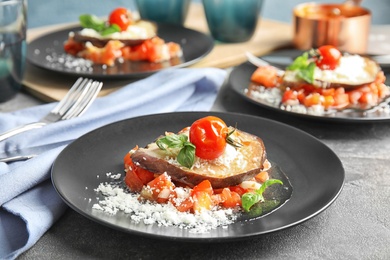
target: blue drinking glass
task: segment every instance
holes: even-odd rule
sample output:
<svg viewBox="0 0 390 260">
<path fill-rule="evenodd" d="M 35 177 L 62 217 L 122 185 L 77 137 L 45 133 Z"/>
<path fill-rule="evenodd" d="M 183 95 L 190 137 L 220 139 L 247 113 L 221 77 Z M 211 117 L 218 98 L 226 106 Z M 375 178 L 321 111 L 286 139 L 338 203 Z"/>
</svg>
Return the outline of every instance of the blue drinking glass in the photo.
<svg viewBox="0 0 390 260">
<path fill-rule="evenodd" d="M 191 0 L 136 0 L 137 7 L 139 12 L 142 19 L 149 20 L 157 22 L 173 24 L 179 25 L 183 25 L 187 16 Z"/>
<path fill-rule="evenodd" d="M 27 9 L 27 0 L 12 0 L 8 1 L 0 1 L 0 102 L 5 102 L 12 98 L 21 89 L 25 66 L 25 57 L 27 45 L 26 46 Z"/>
<path fill-rule="evenodd" d="M 250 40 L 254 33 L 255 32 L 263 2 L 263 0 L 202 0 L 205 13 L 209 30 L 214 39 L 223 42 L 233 43 L 240 42 L 244 42 Z"/>
</svg>

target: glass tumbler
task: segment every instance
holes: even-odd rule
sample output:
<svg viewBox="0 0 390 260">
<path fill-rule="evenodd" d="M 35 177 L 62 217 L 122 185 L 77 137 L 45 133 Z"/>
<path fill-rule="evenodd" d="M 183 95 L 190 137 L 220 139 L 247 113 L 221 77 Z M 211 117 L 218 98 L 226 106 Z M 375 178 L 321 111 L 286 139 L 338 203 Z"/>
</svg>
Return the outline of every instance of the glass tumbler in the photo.
<svg viewBox="0 0 390 260">
<path fill-rule="evenodd" d="M 256 29 L 260 15 L 261 8 L 264 0 L 202 0 L 208 27 L 214 39 L 223 42 L 231 43 L 244 42 L 251 39 Z"/>
<path fill-rule="evenodd" d="M 149 20 L 157 22 L 173 24 L 178 25 L 183 25 L 187 16 L 191 0 L 135 0 L 139 12 L 142 19 Z"/>
<path fill-rule="evenodd" d="M 12 98 L 21 89 L 25 66 L 26 42 L 27 10 L 27 0 L 0 0 L 0 102 L 5 102 Z"/>
</svg>

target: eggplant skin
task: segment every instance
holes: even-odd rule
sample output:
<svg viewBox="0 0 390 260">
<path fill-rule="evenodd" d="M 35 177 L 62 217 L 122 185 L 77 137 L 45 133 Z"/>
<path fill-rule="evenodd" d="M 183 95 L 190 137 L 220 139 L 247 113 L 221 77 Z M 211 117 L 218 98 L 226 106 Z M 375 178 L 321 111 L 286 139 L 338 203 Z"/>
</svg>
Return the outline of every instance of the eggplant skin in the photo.
<svg viewBox="0 0 390 260">
<path fill-rule="evenodd" d="M 192 188 L 204 180 L 209 180 L 213 188 L 221 188 L 238 185 L 244 181 L 252 179 L 255 176 L 262 171 L 264 163 L 266 159 L 266 151 L 262 139 L 254 135 L 239 130 L 235 130 L 240 137 L 251 140 L 246 148 L 237 148 L 242 149 L 242 153 L 247 160 L 245 169 L 237 169 L 233 166 L 237 164 L 232 163 L 223 167 L 224 169 L 222 174 L 214 174 L 220 167 L 220 165 L 214 164 L 213 161 L 208 162 L 203 161 L 204 168 L 200 169 L 193 168 L 189 169 L 179 165 L 175 164 L 164 155 L 164 151 L 160 150 L 153 142 L 146 147 L 137 150 L 131 155 L 132 161 L 138 166 L 156 174 L 162 174 L 165 172 L 170 175 L 173 181 L 178 182 L 184 185 Z M 212 168 L 210 172 L 205 171 L 206 168 Z M 232 168 L 230 172 L 229 169 L 230 165 Z"/>
</svg>

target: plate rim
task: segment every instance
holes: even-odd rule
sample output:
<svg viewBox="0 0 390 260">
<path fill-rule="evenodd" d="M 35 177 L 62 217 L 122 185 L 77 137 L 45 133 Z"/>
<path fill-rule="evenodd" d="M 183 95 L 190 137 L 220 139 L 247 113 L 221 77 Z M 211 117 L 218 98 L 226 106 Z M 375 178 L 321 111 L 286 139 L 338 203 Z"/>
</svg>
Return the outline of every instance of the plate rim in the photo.
<svg viewBox="0 0 390 260">
<path fill-rule="evenodd" d="M 83 216 L 88 218 L 96 223 L 124 232 L 143 236 L 156 239 L 190 242 L 216 242 L 233 241 L 246 239 L 261 235 L 268 234 L 287 229 L 300 224 L 318 215 L 328 208 L 338 197 L 342 191 L 345 183 L 345 171 L 342 163 L 340 159 L 334 151 L 319 139 L 302 130 L 294 127 L 271 119 L 250 115 L 240 113 L 228 112 L 200 112 L 176 112 L 138 116 L 133 118 L 126 119 L 111 123 L 95 129 L 83 135 L 67 146 L 58 156 L 54 162 L 51 169 L 51 177 L 52 183 L 57 193 L 66 204 Z M 333 155 L 340 167 L 341 174 L 340 178 L 341 182 L 336 183 L 338 188 L 335 189 L 332 197 L 327 198 L 327 203 L 323 204 L 313 213 L 295 222 L 262 232 L 231 237 L 206 237 L 202 236 L 198 237 L 172 237 L 155 234 L 132 229 L 126 229 L 98 219 L 85 213 L 83 210 L 74 205 L 66 198 L 61 193 L 56 183 L 55 170 L 56 166 L 64 153 L 72 148 L 75 143 L 85 137 L 100 132 L 104 128 L 113 126 L 136 120 L 144 120 L 150 118 L 162 117 L 171 115 L 184 116 L 187 114 L 198 115 L 203 115 L 212 114 L 218 116 L 240 116 L 271 123 L 287 129 L 292 129 L 306 138 L 309 138 L 324 148 Z M 294 184 L 292 184 L 293 188 L 293 193 L 297 192 L 294 188 Z M 290 178 L 288 172 L 286 177 Z M 258 221 L 260 218 L 252 221 Z"/>
<path fill-rule="evenodd" d="M 109 75 L 101 74 L 85 73 L 81 72 L 71 71 L 65 71 L 61 70 L 53 69 L 37 61 L 33 58 L 35 49 L 33 50 L 31 45 L 33 45 L 42 40 L 55 34 L 65 34 L 78 29 L 82 28 L 79 24 L 75 24 L 68 27 L 62 28 L 55 30 L 50 31 L 40 35 L 27 43 L 26 60 L 28 62 L 32 65 L 50 72 L 54 72 L 59 74 L 71 76 L 78 76 L 91 77 L 103 79 L 134 79 L 143 78 L 165 69 L 174 68 L 181 68 L 190 66 L 198 62 L 202 59 L 206 57 L 215 47 L 215 43 L 212 37 L 204 33 L 191 28 L 189 28 L 182 26 L 164 23 L 156 23 L 158 28 L 162 26 L 166 31 L 167 27 L 172 29 L 177 28 L 184 31 L 188 33 L 197 34 L 201 35 L 204 39 L 208 41 L 207 50 L 197 57 L 179 64 L 165 68 L 154 70 L 134 73 L 122 74 L 107 74 Z M 49 45 L 45 45 L 44 48 L 49 48 L 53 46 L 51 42 Z M 59 54 L 66 54 L 64 52 Z"/>
</svg>

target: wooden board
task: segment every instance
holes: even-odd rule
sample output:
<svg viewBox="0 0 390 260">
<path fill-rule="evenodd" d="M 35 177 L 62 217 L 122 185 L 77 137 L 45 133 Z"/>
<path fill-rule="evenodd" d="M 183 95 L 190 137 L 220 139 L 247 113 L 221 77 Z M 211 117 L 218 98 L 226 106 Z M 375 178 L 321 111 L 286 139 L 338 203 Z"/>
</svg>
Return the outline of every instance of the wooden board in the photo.
<svg viewBox="0 0 390 260">
<path fill-rule="evenodd" d="M 243 43 L 226 44 L 217 42 L 213 50 L 203 59 L 190 67 L 196 68 L 206 67 L 229 68 L 240 64 L 246 61 L 245 52 L 249 51 L 256 55 L 263 55 L 270 52 L 275 49 L 287 46 L 291 44 L 292 34 L 292 26 L 288 24 L 275 21 L 262 19 L 260 17 L 255 34 L 251 40 Z M 38 98 L 44 101 L 51 101 L 60 100 L 65 94 L 74 81 L 73 77 L 59 75 L 46 70 L 41 69 L 28 64 L 25 77 L 23 83 L 26 90 Z M 203 8 L 200 4 L 192 4 L 190 8 L 188 17 L 184 26 L 209 34 Z M 41 35 L 54 31 L 74 26 L 75 22 L 70 24 L 63 24 L 37 28 L 28 30 L 28 41 L 29 41 Z M 100 96 L 105 95 L 132 82 L 132 78 L 127 80 L 105 80 Z"/>
</svg>

